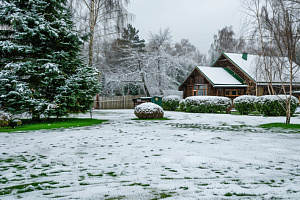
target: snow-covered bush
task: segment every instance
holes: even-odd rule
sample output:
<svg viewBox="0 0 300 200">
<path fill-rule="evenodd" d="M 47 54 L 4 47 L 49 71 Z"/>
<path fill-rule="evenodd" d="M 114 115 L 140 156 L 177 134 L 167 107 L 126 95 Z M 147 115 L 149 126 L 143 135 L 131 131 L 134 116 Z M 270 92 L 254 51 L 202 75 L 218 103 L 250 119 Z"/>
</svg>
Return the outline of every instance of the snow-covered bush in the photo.
<svg viewBox="0 0 300 200">
<path fill-rule="evenodd" d="M 164 110 L 174 110 L 179 107 L 179 103 L 181 99 L 181 97 L 177 95 L 171 95 L 169 96 L 163 97 L 162 102 L 162 106 Z"/>
<path fill-rule="evenodd" d="M 266 96 L 261 96 L 259 97 L 254 101 L 256 109 L 258 112 L 266 116 L 285 116 L 286 114 L 286 99 L 285 95 L 264 95 Z M 291 115 L 294 114 L 296 109 L 299 104 L 299 100 L 296 97 L 292 96 L 291 101 Z"/>
<path fill-rule="evenodd" d="M 158 119 L 163 118 L 164 112 L 163 108 L 156 104 L 149 102 L 145 102 L 135 107 L 134 112 L 135 115 L 140 119 Z"/>
<path fill-rule="evenodd" d="M 243 115 L 246 114 L 246 115 L 256 110 L 254 103 L 255 99 L 257 98 L 256 96 L 244 95 L 242 96 L 240 96 L 234 99 L 233 104 L 234 104 L 234 108 L 241 114 Z"/>
<path fill-rule="evenodd" d="M 182 111 L 186 111 L 186 108 L 185 99 L 183 99 L 179 102 L 179 106 Z"/>
<path fill-rule="evenodd" d="M 210 96 L 193 96 L 185 99 L 185 103 L 186 109 L 187 112 L 204 113 L 210 113 L 225 112 L 227 108 L 229 108 L 230 107 L 232 103 L 230 99 L 226 97 Z"/>
<path fill-rule="evenodd" d="M 0 127 L 8 126 L 9 125 L 9 121 L 11 117 L 9 114 L 2 112 L 0 112 Z"/>
</svg>

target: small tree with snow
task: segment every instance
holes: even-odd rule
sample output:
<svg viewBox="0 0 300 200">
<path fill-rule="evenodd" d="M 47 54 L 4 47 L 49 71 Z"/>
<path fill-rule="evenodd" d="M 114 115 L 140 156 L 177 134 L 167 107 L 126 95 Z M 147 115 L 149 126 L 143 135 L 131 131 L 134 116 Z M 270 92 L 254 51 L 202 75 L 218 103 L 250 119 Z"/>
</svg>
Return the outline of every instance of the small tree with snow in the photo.
<svg viewBox="0 0 300 200">
<path fill-rule="evenodd" d="M 8 0 L 2 0 L 0 3 L 0 27 L 9 27 L 5 30 L 0 31 L 0 67 L 1 71 L 0 76 L 1 83 L 0 88 L 1 93 L 0 100 L 4 109 L 10 112 L 31 112 L 34 119 L 39 117 L 41 114 L 62 116 L 71 113 L 83 112 L 90 108 L 92 101 L 91 97 L 96 93 L 98 86 L 96 72 L 91 68 L 84 66 L 80 56 L 81 46 L 84 42 L 77 32 L 73 30 L 73 24 L 70 13 L 66 8 L 66 0 L 59 0 L 55 1 L 49 0 L 30 1 Z"/>
</svg>

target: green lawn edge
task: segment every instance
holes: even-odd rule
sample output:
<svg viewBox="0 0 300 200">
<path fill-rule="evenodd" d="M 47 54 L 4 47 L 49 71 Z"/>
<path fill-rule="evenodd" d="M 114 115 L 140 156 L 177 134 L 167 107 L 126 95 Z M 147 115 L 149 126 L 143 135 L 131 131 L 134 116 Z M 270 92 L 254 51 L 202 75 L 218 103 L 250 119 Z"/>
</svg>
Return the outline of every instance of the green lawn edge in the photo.
<svg viewBox="0 0 300 200">
<path fill-rule="evenodd" d="M 294 124 L 278 123 L 270 123 L 266 124 L 263 124 L 258 127 L 266 128 L 270 129 L 271 128 L 276 128 L 291 129 L 296 129 L 300 130 L 300 124 Z"/>
<path fill-rule="evenodd" d="M 13 129 L 9 126 L 5 127 L 0 127 L 0 133 L 3 132 L 28 131 L 34 131 L 34 130 L 51 129 L 67 128 L 76 127 L 80 127 L 89 126 L 102 123 L 107 121 L 109 120 L 104 120 L 85 118 L 60 118 L 56 119 L 52 118 L 41 122 L 31 122 L 30 120 L 26 119 L 21 119 L 23 123 L 23 125 L 21 125 Z"/>
</svg>

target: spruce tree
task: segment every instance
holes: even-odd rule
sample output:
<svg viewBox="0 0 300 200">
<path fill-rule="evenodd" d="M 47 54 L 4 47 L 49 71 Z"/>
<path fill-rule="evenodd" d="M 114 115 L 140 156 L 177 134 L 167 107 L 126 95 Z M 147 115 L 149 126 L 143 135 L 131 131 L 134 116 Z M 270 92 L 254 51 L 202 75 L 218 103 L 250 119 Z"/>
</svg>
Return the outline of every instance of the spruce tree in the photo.
<svg viewBox="0 0 300 200">
<path fill-rule="evenodd" d="M 114 40 L 112 44 L 112 48 L 113 52 L 110 56 L 107 57 L 110 63 L 114 66 L 119 66 L 118 71 L 122 70 L 122 74 L 127 74 L 129 78 L 128 80 L 122 80 L 127 82 L 133 81 L 125 85 L 121 85 L 125 88 L 122 89 L 124 94 L 133 94 L 131 95 L 141 94 L 140 85 L 135 84 L 135 81 L 141 81 L 144 87 L 144 91 L 148 96 L 148 90 L 146 86 L 144 75 L 142 71 L 141 60 L 145 51 L 145 40 L 139 38 L 139 31 L 130 24 L 128 24 L 126 28 L 123 29 L 121 37 Z"/>
<path fill-rule="evenodd" d="M 43 113 L 46 117 L 51 115 L 62 116 L 72 113 L 84 112 L 90 108 L 92 101 L 92 97 L 96 94 L 99 87 L 97 77 L 97 73 L 90 67 L 85 66 L 80 55 L 81 47 L 83 43 L 83 38 L 73 28 L 73 23 L 71 20 L 71 15 L 66 6 L 66 0 L 0 0 L 0 82 L 0 101 L 4 109 L 12 114 L 24 112 L 31 112 L 34 118 L 38 118 Z"/>
</svg>

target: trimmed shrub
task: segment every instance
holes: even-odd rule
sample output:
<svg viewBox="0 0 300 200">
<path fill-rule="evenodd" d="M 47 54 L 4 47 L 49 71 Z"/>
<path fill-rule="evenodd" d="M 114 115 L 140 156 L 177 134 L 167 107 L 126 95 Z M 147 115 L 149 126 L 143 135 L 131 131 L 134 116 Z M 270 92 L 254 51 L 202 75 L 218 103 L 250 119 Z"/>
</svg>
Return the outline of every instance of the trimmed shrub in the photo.
<svg viewBox="0 0 300 200">
<path fill-rule="evenodd" d="M 156 104 L 149 102 L 145 102 L 135 107 L 134 112 L 135 115 L 140 119 L 158 119 L 163 118 L 164 112 L 163 108 Z"/>
<path fill-rule="evenodd" d="M 1 120 L 0 118 L 0 127 L 8 126 L 9 124 L 9 122 L 5 120 Z"/>
<path fill-rule="evenodd" d="M 185 100 L 185 104 L 186 110 L 187 112 L 202 113 L 210 113 L 225 112 L 227 108 L 229 108 L 232 104 L 231 100 L 230 99 L 226 97 L 212 96 L 194 96 L 190 97 L 187 97 Z"/>
<path fill-rule="evenodd" d="M 163 97 L 162 102 L 162 106 L 164 110 L 174 110 L 179 107 L 179 103 L 181 99 L 181 97 L 177 95 L 171 95 L 169 96 Z"/>
<path fill-rule="evenodd" d="M 2 112 L 0 112 L 0 127 L 8 126 L 9 125 L 9 121 L 11 117 L 10 118 L 9 114 Z"/>
<path fill-rule="evenodd" d="M 236 97 L 233 101 L 234 107 L 240 114 L 244 115 L 244 114 L 246 115 L 256 110 L 254 102 L 257 98 L 256 96 L 244 95 L 242 96 Z"/>
<path fill-rule="evenodd" d="M 286 114 L 286 99 L 285 95 L 267 95 L 258 97 L 257 98 L 254 102 L 256 109 L 258 112 L 266 116 L 285 116 Z M 291 101 L 291 115 L 295 113 L 296 109 L 299 104 L 299 100 L 296 97 L 292 96 Z"/>
<path fill-rule="evenodd" d="M 186 111 L 186 108 L 185 99 L 182 99 L 179 103 L 179 107 L 182 111 Z"/>
</svg>

